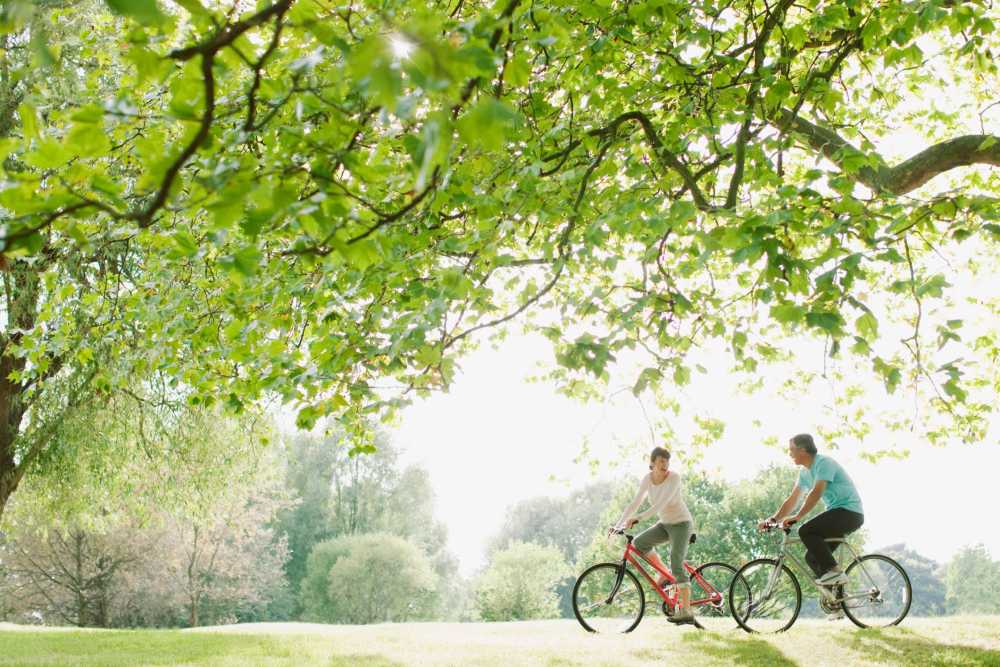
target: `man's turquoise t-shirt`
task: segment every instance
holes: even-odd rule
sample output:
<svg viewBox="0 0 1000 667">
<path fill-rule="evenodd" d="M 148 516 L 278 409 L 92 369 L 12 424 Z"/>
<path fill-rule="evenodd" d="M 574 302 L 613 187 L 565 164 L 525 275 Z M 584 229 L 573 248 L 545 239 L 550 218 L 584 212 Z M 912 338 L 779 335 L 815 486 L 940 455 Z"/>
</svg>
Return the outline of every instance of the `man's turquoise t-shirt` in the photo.
<svg viewBox="0 0 1000 667">
<path fill-rule="evenodd" d="M 852 480 L 841 465 L 829 457 L 817 454 L 810 468 L 804 468 L 799 471 L 798 486 L 807 492 L 811 491 L 817 481 L 824 480 L 828 483 L 821 497 L 828 511 L 840 508 L 863 514 L 863 509 L 860 497 Z"/>
</svg>

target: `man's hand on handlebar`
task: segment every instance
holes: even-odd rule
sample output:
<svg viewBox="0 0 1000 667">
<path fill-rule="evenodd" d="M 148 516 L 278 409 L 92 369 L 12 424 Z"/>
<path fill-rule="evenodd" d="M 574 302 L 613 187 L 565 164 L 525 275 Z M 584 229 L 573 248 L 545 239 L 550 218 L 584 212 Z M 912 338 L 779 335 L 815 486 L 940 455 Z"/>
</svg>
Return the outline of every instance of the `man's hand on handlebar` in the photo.
<svg viewBox="0 0 1000 667">
<path fill-rule="evenodd" d="M 773 517 L 769 517 L 769 518 L 762 520 L 758 523 L 758 530 L 765 532 L 778 528 L 787 529 L 798 521 L 795 517 L 785 517 L 779 521 Z"/>
</svg>

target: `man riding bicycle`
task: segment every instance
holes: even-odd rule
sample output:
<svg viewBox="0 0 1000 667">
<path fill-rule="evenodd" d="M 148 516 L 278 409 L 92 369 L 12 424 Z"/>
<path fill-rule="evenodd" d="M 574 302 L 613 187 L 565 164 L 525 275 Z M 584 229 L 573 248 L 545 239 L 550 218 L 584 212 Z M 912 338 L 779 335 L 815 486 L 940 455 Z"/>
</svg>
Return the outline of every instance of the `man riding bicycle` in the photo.
<svg viewBox="0 0 1000 667">
<path fill-rule="evenodd" d="M 847 578 L 836 563 L 833 552 L 837 545 L 826 542 L 827 538 L 842 538 L 860 528 L 864 522 L 862 503 L 854 483 L 841 465 L 828 456 L 818 454 L 813 438 L 808 434 L 799 434 L 790 439 L 788 452 L 793 461 L 802 468 L 792 492 L 772 516 L 760 522 L 759 528 L 763 530 L 770 524 L 779 522 L 784 529 L 795 523 L 810 512 L 821 498 L 827 509 L 801 526 L 797 534 L 807 549 L 806 562 L 816 575 L 816 583 L 822 586 L 835 586 L 846 583 Z M 796 513 L 790 514 L 799 503 L 804 493 L 806 497 Z M 830 615 L 842 618 L 842 613 Z"/>
</svg>

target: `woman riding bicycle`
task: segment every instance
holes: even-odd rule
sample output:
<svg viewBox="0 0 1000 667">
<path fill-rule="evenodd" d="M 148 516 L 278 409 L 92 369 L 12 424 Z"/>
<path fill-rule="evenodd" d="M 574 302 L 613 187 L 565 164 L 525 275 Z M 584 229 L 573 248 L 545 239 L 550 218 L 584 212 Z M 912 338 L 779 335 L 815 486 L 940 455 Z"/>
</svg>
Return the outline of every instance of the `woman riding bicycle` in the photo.
<svg viewBox="0 0 1000 667">
<path fill-rule="evenodd" d="M 636 537 L 633 542 L 634 547 L 646 556 L 648 560 L 662 569 L 667 569 L 654 550 L 657 545 L 670 542 L 671 572 L 678 582 L 678 612 L 668 619 L 676 623 L 690 623 L 694 619 L 690 604 L 690 578 L 683 565 L 693 527 L 693 519 L 682 497 L 682 482 L 680 474 L 669 470 L 670 452 L 661 446 L 652 450 L 650 457 L 650 472 L 642 478 L 636 496 L 624 511 L 616 525 L 616 529 L 627 529 L 654 514 L 658 515 L 659 521 Z M 644 512 L 636 514 L 642 502 L 648 496 L 650 507 Z M 664 582 L 662 576 L 658 583 L 662 586 Z"/>
</svg>

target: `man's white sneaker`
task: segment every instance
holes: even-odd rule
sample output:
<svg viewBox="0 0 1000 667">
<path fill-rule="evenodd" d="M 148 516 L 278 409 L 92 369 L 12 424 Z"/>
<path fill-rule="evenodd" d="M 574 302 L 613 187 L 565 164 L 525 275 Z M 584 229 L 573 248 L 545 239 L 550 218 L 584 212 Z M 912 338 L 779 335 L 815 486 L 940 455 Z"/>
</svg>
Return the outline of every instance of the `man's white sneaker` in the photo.
<svg viewBox="0 0 1000 667">
<path fill-rule="evenodd" d="M 838 570 L 830 570 L 815 580 L 815 583 L 821 586 L 833 586 L 847 583 L 848 579 L 844 573 Z"/>
<path fill-rule="evenodd" d="M 841 609 L 837 609 L 837 610 L 827 614 L 826 619 L 828 621 L 836 621 L 841 620 L 846 617 Z"/>
</svg>

